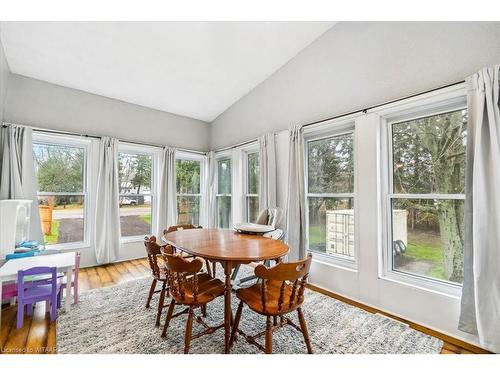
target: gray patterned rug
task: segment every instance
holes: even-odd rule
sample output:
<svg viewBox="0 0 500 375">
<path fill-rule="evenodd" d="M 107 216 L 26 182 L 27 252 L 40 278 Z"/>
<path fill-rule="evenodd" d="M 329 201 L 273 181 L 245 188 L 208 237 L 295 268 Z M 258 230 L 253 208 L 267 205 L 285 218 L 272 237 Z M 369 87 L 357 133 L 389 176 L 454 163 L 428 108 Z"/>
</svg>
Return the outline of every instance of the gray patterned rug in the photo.
<svg viewBox="0 0 500 375">
<path fill-rule="evenodd" d="M 81 294 L 79 302 L 67 313 L 61 310 L 57 326 L 57 339 L 58 353 L 183 353 L 186 314 L 172 320 L 166 340 L 160 337 L 161 329 L 154 326 L 155 316 L 155 308 L 146 309 L 144 305 L 150 282 L 149 277 L 124 283 L 111 287 L 92 290 Z M 375 354 L 396 354 L 439 353 L 443 344 L 441 340 L 412 329 L 406 325 L 378 314 L 373 314 L 313 291 L 307 289 L 303 308 L 308 326 L 314 352 L 336 354 L 352 353 Z M 291 353 L 307 353 L 301 333 L 288 325 L 274 332 L 273 339 L 273 352 L 286 354 Z M 223 353 L 224 339 L 223 328 L 212 334 L 196 339 L 191 343 L 190 353 Z M 256 333 L 265 329 L 265 318 L 254 313 L 248 307 L 244 307 L 240 328 L 249 333 Z M 205 321 L 210 325 L 217 325 L 223 322 L 223 298 L 218 298 L 207 306 L 208 315 Z M 232 353 L 260 353 L 257 348 L 240 338 L 233 346 Z M 193 334 L 203 329 L 194 321 Z M 232 311 L 236 311 L 238 301 L 234 295 Z M 297 321 L 297 314 L 290 314 L 292 320 Z M 157 300 L 153 299 L 152 306 L 156 306 Z M 162 324 L 166 313 L 164 309 Z"/>
</svg>

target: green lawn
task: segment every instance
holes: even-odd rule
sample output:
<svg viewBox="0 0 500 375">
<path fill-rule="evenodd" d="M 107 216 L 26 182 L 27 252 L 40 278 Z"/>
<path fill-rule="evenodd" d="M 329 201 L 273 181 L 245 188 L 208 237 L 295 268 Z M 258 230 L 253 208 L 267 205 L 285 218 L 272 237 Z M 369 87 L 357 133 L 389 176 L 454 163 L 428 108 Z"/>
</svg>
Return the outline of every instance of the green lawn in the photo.
<svg viewBox="0 0 500 375">
<path fill-rule="evenodd" d="M 326 227 L 324 226 L 315 225 L 309 227 L 309 248 L 317 250 L 322 249 L 324 250 L 326 246 Z"/>
<path fill-rule="evenodd" d="M 431 263 L 432 265 L 427 274 L 427 276 L 444 279 L 444 270 L 443 263 L 444 265 L 443 253 L 442 249 L 439 247 L 432 246 L 415 243 L 408 243 L 406 252 L 403 256 L 411 258 L 416 261 L 425 261 Z"/>
<path fill-rule="evenodd" d="M 44 235 L 44 238 L 45 244 L 56 244 L 58 243 L 59 231 L 59 224 L 60 224 L 58 220 L 53 220 L 52 223 L 51 230 L 52 234 Z"/>
<path fill-rule="evenodd" d="M 151 214 L 145 214 L 147 215 L 142 215 L 140 216 L 146 223 L 151 224 Z"/>
</svg>

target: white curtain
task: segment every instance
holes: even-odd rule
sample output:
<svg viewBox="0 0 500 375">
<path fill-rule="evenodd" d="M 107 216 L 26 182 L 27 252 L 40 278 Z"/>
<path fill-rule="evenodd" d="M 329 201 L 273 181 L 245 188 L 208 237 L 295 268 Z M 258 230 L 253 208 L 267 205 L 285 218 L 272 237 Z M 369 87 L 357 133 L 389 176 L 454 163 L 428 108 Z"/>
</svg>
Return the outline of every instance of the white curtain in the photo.
<svg viewBox="0 0 500 375">
<path fill-rule="evenodd" d="M 170 147 L 164 147 L 162 153 L 160 160 L 160 170 L 159 205 L 158 227 L 156 231 L 158 238 L 161 238 L 163 234 L 163 230 L 177 223 L 177 213 L 176 178 L 176 162 L 175 158 L 176 150 Z"/>
<path fill-rule="evenodd" d="M 277 177 L 276 162 L 275 139 L 274 133 L 269 133 L 259 138 L 259 155 L 260 159 L 259 186 L 259 211 L 269 208 L 276 208 L 276 181 Z"/>
<path fill-rule="evenodd" d="M 119 198 L 118 161 L 118 142 L 115 138 L 102 137 L 100 141 L 96 195 L 95 224 L 95 251 L 98 264 L 104 264 L 109 263 L 117 259 L 119 255 L 121 234 L 120 225 Z"/>
<path fill-rule="evenodd" d="M 32 138 L 32 128 L 15 125 L 3 125 L 1 129 L 0 138 L 0 153 L 1 157 L 0 174 L 0 199 L 28 199 L 33 201 L 31 208 L 30 227 L 30 239 L 43 243 L 43 238 L 41 227 L 38 207 L 37 190 L 37 184 L 34 165 Z"/>
<path fill-rule="evenodd" d="M 468 124 L 467 147 L 466 186 L 465 219 L 464 270 L 464 280 L 459 328 L 464 331 L 478 335 L 481 345 L 495 352 L 500 352 L 500 180 L 500 108 L 499 65 L 492 68 L 485 68 L 467 79 L 468 93 Z"/>
<path fill-rule="evenodd" d="M 289 133 L 289 154 L 288 177 L 288 191 L 286 215 L 287 217 L 287 242 L 290 248 L 290 255 L 291 259 L 304 259 L 306 250 L 306 242 L 305 235 L 306 231 L 305 212 L 304 149 L 304 143 L 303 134 L 301 126 L 295 126 L 290 128 Z"/>
<path fill-rule="evenodd" d="M 216 191 L 217 187 L 215 178 L 216 174 L 217 163 L 215 153 L 216 152 L 212 151 L 207 154 L 207 175 L 205 187 L 205 193 L 207 204 L 207 228 L 217 228 L 217 216 L 216 195 Z"/>
</svg>

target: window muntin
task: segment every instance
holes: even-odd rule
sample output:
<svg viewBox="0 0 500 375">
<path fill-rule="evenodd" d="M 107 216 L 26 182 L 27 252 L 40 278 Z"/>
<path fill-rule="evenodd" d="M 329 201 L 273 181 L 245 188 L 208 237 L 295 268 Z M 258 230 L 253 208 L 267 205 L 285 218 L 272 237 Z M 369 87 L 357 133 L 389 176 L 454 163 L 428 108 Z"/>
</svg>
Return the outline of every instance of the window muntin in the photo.
<svg viewBox="0 0 500 375">
<path fill-rule="evenodd" d="M 232 225 L 232 210 L 231 206 L 232 194 L 232 163 L 230 158 L 226 158 L 217 160 L 217 192 L 216 196 L 217 212 L 217 228 L 230 228 Z"/>
<path fill-rule="evenodd" d="M 153 181 L 153 156 L 151 153 L 129 150 L 125 147 L 121 147 L 118 158 L 119 163 L 119 196 L 121 233 L 122 237 L 132 237 L 143 236 L 152 233 L 152 206 L 154 186 Z"/>
<path fill-rule="evenodd" d="M 465 160 L 467 129 L 467 111 L 461 107 L 446 111 L 390 123 L 390 179 L 388 200 L 389 241 L 387 248 L 389 252 L 389 270 L 413 276 L 458 284 L 463 282 L 464 203 L 465 179 Z"/>
<path fill-rule="evenodd" d="M 306 141 L 307 175 L 307 227 L 308 249 L 350 261 L 355 260 L 355 227 L 354 194 L 354 131 L 349 132 Z"/>
<path fill-rule="evenodd" d="M 255 222 L 259 214 L 259 198 L 258 194 L 259 184 L 259 152 L 248 152 L 246 155 L 246 171 L 245 202 L 245 206 L 246 220 L 249 222 Z"/>
<path fill-rule="evenodd" d="M 87 143 L 74 141 L 68 144 L 67 139 L 54 136 L 47 137 L 34 135 L 33 150 L 36 177 L 37 181 L 37 194 L 41 224 L 45 245 L 71 244 L 84 243 L 87 237 L 87 223 L 86 219 L 87 189 L 86 173 L 87 157 Z"/>
<path fill-rule="evenodd" d="M 177 190 L 177 200 L 178 224 L 187 224 L 200 225 L 201 196 L 201 175 L 202 169 L 200 160 L 186 159 L 176 159 L 176 166 Z"/>
</svg>

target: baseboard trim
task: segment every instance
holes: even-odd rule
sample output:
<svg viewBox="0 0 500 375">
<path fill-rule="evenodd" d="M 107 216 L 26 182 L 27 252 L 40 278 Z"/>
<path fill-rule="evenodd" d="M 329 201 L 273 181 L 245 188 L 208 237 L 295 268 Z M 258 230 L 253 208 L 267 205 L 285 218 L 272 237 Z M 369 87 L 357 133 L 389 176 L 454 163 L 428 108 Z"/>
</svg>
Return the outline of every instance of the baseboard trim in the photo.
<svg viewBox="0 0 500 375">
<path fill-rule="evenodd" d="M 443 333 L 416 323 L 368 305 L 359 302 L 327 290 L 313 284 L 309 284 L 306 286 L 310 289 L 333 298 L 375 314 L 378 313 L 393 319 L 409 325 L 412 328 L 426 334 L 431 335 L 456 346 L 467 350 L 476 354 L 493 354 L 492 352 Z"/>
</svg>

